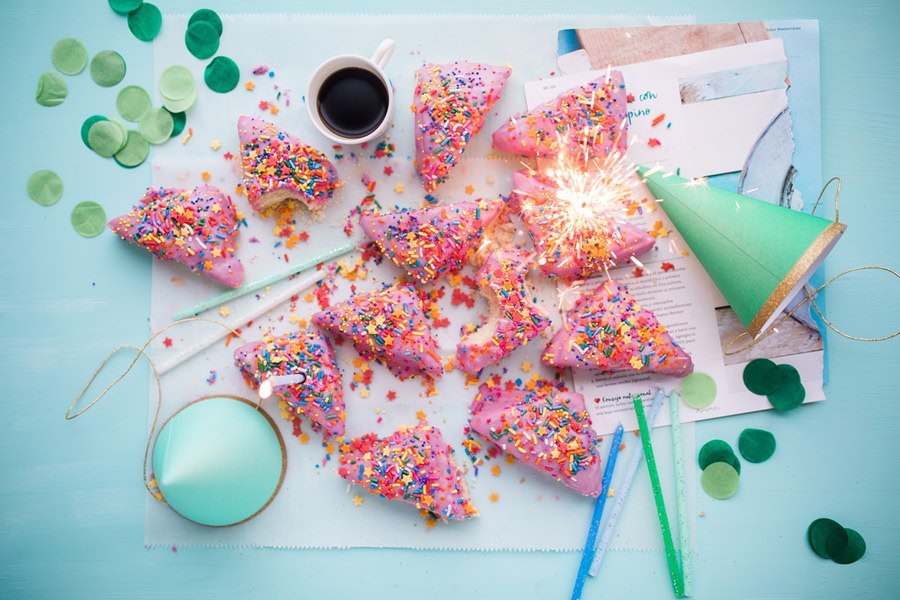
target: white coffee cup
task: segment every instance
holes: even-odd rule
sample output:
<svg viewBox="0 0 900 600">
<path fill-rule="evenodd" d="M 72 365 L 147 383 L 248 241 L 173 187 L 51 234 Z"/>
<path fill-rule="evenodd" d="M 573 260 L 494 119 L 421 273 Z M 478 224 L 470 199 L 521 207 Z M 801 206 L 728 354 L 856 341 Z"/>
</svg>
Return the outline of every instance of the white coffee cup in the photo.
<svg viewBox="0 0 900 600">
<path fill-rule="evenodd" d="M 393 108 L 393 90 L 384 69 L 392 55 L 395 47 L 395 41 L 386 38 L 377 49 L 370 60 L 362 56 L 349 54 L 336 56 L 325 61 L 314 71 L 309 81 L 306 99 L 307 111 L 312 122 L 319 132 L 334 142 L 341 144 L 359 144 L 367 142 L 383 135 L 389 126 Z M 349 138 L 338 134 L 330 129 L 323 121 L 318 108 L 319 93 L 322 85 L 329 76 L 338 71 L 347 68 L 360 68 L 369 71 L 377 76 L 385 86 L 388 100 L 386 112 L 382 121 L 375 130 L 361 137 Z"/>
</svg>

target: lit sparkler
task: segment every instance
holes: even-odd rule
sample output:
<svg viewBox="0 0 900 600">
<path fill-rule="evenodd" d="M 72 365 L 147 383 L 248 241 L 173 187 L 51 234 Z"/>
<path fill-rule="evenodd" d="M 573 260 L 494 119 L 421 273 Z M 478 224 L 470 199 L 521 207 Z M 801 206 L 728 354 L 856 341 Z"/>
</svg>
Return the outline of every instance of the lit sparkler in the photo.
<svg viewBox="0 0 900 600">
<path fill-rule="evenodd" d="M 537 241 L 538 261 L 542 265 L 552 256 L 561 267 L 574 260 L 582 264 L 594 263 L 602 269 L 614 265 L 616 257 L 612 251 L 613 243 L 623 241 L 615 218 L 624 215 L 631 200 L 632 176 L 636 168 L 621 151 L 613 150 L 603 160 L 593 157 L 595 146 L 607 132 L 602 125 L 576 132 L 558 133 L 558 153 L 554 165 L 541 173 L 545 189 L 537 193 L 517 191 L 523 198 L 521 206 L 523 219 L 539 224 L 545 235 Z M 616 148 L 622 128 L 618 127 L 619 132 L 611 147 Z"/>
</svg>

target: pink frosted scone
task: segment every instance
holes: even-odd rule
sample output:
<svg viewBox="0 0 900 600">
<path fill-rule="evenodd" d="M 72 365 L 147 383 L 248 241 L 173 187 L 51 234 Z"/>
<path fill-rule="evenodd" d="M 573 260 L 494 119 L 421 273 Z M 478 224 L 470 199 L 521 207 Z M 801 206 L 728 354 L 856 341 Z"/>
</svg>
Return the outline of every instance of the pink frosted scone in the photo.
<svg viewBox="0 0 900 600">
<path fill-rule="evenodd" d="M 613 265 L 625 265 L 632 256 L 640 256 L 653 248 L 656 240 L 646 232 L 628 223 L 610 219 L 609 236 L 592 235 L 588 237 L 575 235 L 576 239 L 560 239 L 548 202 L 553 202 L 556 189 L 552 182 L 536 173 L 530 174 L 523 170 L 513 174 L 514 187 L 510 202 L 510 207 L 517 211 L 528 229 L 537 250 L 543 259 L 539 264 L 542 270 L 549 276 L 556 276 L 571 280 L 586 278 Z"/>
<path fill-rule="evenodd" d="M 482 384 L 470 408 L 470 427 L 524 464 L 559 481 L 583 495 L 596 497 L 601 493 L 603 472 L 597 437 L 592 428 L 591 419 L 581 394 L 553 390 L 543 392 L 523 390 L 507 391 Z"/>
<path fill-rule="evenodd" d="M 511 353 L 514 349 L 526 344 L 550 325 L 550 321 L 545 312 L 532 302 L 522 265 L 527 256 L 518 251 L 496 251 L 489 256 L 477 274 L 476 278 L 482 295 L 487 298 L 490 312 L 486 323 L 465 335 L 457 346 L 456 362 L 467 373 L 476 374 L 489 365 L 497 362 Z"/>
<path fill-rule="evenodd" d="M 483 126 L 485 117 L 502 93 L 505 83 L 511 72 L 511 68 L 464 61 L 457 61 L 446 64 L 425 64 L 416 71 L 416 83 L 412 108 L 415 114 L 415 139 L 417 168 L 426 191 L 434 191 L 438 185 L 448 179 L 450 169 L 457 164 L 471 137 L 477 134 Z"/>
<path fill-rule="evenodd" d="M 444 371 L 437 350 L 438 346 L 431 334 L 431 330 L 423 310 L 423 300 L 410 285 L 396 285 L 385 289 L 359 293 L 312 316 L 312 321 L 318 326 L 334 334 L 349 337 L 357 350 L 366 360 L 375 360 L 381 362 L 401 381 L 417 374 L 439 377 Z"/>
<path fill-rule="evenodd" d="M 463 474 L 453 458 L 453 449 L 445 443 L 439 429 L 422 421 L 416 426 L 402 428 L 381 440 L 373 433 L 349 440 L 340 446 L 338 475 L 378 496 L 411 504 L 445 521 L 467 519 L 477 515 L 478 511 L 471 502 Z"/>
<path fill-rule="evenodd" d="M 555 157 L 559 151 L 559 136 L 568 131 L 565 140 L 573 153 L 580 153 L 582 148 L 589 148 L 589 158 L 604 159 L 615 148 L 624 152 L 627 148 L 627 99 L 623 77 L 620 71 L 612 70 L 609 75 L 609 81 L 606 74 L 582 86 L 571 89 L 527 113 L 511 117 L 508 122 L 493 132 L 493 148 L 518 155 L 541 157 Z"/>
<path fill-rule="evenodd" d="M 235 364 L 239 367 L 246 382 L 252 389 L 257 390 L 262 382 L 272 376 L 302 374 L 306 376 L 303 382 L 275 388 L 275 393 L 288 405 L 291 415 L 302 415 L 310 419 L 316 427 L 323 427 L 327 435 L 342 436 L 345 431 L 345 409 L 341 376 L 328 340 L 320 332 L 302 330 L 281 336 L 264 335 L 263 340 L 242 345 L 234 353 Z"/>
<path fill-rule="evenodd" d="M 444 275 L 460 270 L 465 263 L 469 252 L 478 244 L 487 226 L 495 219 L 503 205 L 501 199 L 489 200 L 464 201 L 415 210 L 405 209 L 381 215 L 366 213 L 360 217 L 360 224 L 365 232 L 395 264 L 421 283 L 427 283 Z"/>
<path fill-rule="evenodd" d="M 630 295 L 625 287 L 612 280 L 606 280 L 593 291 L 582 294 L 575 306 L 566 316 L 563 327 L 553 336 L 542 356 L 542 363 L 552 367 L 592 368 L 607 372 L 616 371 L 651 372 L 683 378 L 693 371 L 693 363 L 689 355 L 676 343 L 651 311 L 645 309 Z"/>
<path fill-rule="evenodd" d="M 107 226 L 124 240 L 148 250 L 158 258 L 183 263 L 191 269 L 229 287 L 239 287 L 245 274 L 243 266 L 235 255 L 237 230 L 239 221 L 235 207 L 230 198 L 214 187 L 205 185 L 191 190 L 169 188 L 149 189 L 131 212 L 112 219 Z"/>
<path fill-rule="evenodd" d="M 287 200 L 299 201 L 312 211 L 319 211 L 333 196 L 336 188 L 340 186 L 336 170 L 324 154 L 270 123 L 253 117 L 241 116 L 238 121 L 238 129 L 244 190 L 254 210 L 261 213 Z"/>
</svg>

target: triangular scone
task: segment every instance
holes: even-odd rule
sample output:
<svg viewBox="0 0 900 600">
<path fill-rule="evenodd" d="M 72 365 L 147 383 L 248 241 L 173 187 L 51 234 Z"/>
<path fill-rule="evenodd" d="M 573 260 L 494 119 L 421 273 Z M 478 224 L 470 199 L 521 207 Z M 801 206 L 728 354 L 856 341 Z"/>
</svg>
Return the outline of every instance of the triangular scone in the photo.
<svg viewBox="0 0 900 600">
<path fill-rule="evenodd" d="M 421 510 L 426 510 L 444 520 L 463 520 L 478 514 L 470 499 L 466 483 L 462 472 L 455 462 L 452 448 L 444 442 L 440 430 L 423 421 L 414 427 L 403 427 L 386 438 L 380 439 L 373 433 L 349 441 L 341 445 L 338 472 L 340 476 L 376 495 L 410 504 Z"/>
<path fill-rule="evenodd" d="M 645 309 L 630 295 L 625 287 L 612 280 L 606 280 L 593 291 L 584 293 L 565 317 L 563 327 L 553 336 L 542 356 L 542 363 L 552 367 L 592 368 L 604 371 L 653 372 L 682 378 L 693 371 L 692 359 L 673 339 L 651 311 Z"/>
<path fill-rule="evenodd" d="M 360 217 L 360 224 L 365 232 L 395 264 L 421 283 L 427 283 L 442 276 L 460 270 L 465 263 L 469 252 L 478 245 L 487 226 L 495 219 L 503 205 L 503 201 L 499 199 L 489 200 L 478 199 L 473 201 L 464 201 L 421 209 L 402 209 L 395 212 L 379 215 L 367 213 Z"/>
<path fill-rule="evenodd" d="M 477 329 L 465 335 L 457 346 L 456 362 L 467 373 L 476 374 L 489 365 L 497 362 L 511 353 L 514 349 L 527 343 L 550 325 L 550 321 L 545 312 L 532 301 L 532 295 L 525 279 L 526 269 L 523 264 L 527 257 L 521 251 L 496 251 L 490 255 L 478 272 L 476 278 L 482 295 L 489 301 L 488 321 Z"/>
<path fill-rule="evenodd" d="M 149 189 L 132 211 L 108 221 L 107 226 L 124 240 L 148 250 L 158 258 L 183 263 L 191 269 L 229 287 L 240 287 L 244 276 L 244 267 L 236 256 L 236 238 L 239 221 L 235 207 L 230 198 L 214 187 L 204 185 L 191 190 L 168 188 Z"/>
<path fill-rule="evenodd" d="M 303 373 L 307 378 L 301 383 L 275 388 L 275 392 L 289 407 L 294 414 L 308 417 L 314 425 L 323 427 L 327 435 L 342 436 L 345 430 L 345 409 L 341 376 L 327 337 L 316 331 L 303 330 L 280 336 L 266 336 L 260 341 L 249 343 L 238 348 L 234 354 L 235 363 L 240 369 L 248 385 L 256 391 L 268 377 Z"/>
<path fill-rule="evenodd" d="M 498 99 L 511 72 L 511 68 L 464 61 L 443 64 L 425 64 L 416 71 L 416 83 L 412 108 L 415 114 L 415 139 L 417 168 L 426 191 L 431 191 L 448 179 L 450 169 L 457 164 L 471 137 L 477 134 L 482 128 L 486 114 Z"/>
<path fill-rule="evenodd" d="M 538 253 L 544 259 L 537 262 L 547 276 L 556 276 L 571 280 L 586 278 L 612 266 L 624 266 L 632 256 L 640 256 L 653 248 L 656 240 L 646 232 L 628 223 L 610 218 L 610 230 L 607 236 L 573 233 L 571 238 L 561 237 L 552 208 L 547 204 L 555 201 L 556 188 L 552 182 L 536 173 L 530 174 L 524 170 L 513 174 L 513 193 L 510 200 L 510 207 L 520 215 L 532 238 Z"/>
<path fill-rule="evenodd" d="M 500 388 L 491 388 L 483 384 L 470 408 L 471 413 L 470 424 L 472 429 L 524 464 L 563 483 L 583 495 L 596 497 L 601 493 L 603 472 L 597 437 L 592 428 L 591 419 L 581 394 L 557 391 L 542 392 L 523 390 L 506 391 Z"/>
<path fill-rule="evenodd" d="M 287 200 L 295 200 L 305 204 L 310 211 L 318 211 L 332 198 L 336 189 L 340 184 L 336 170 L 322 152 L 304 143 L 271 123 L 253 117 L 241 116 L 238 121 L 243 188 L 252 207 L 260 213 Z"/>
<path fill-rule="evenodd" d="M 396 376 L 402 380 L 417 374 L 424 374 L 436 377 L 442 374 L 443 370 L 437 344 L 431 334 L 431 329 L 423 310 L 423 301 L 411 285 L 396 285 L 385 289 L 359 293 L 346 300 L 313 315 L 312 320 L 318 326 L 332 333 L 350 338 L 358 352 L 367 360 L 376 360 L 382 363 Z"/>
<path fill-rule="evenodd" d="M 621 71 L 612 70 L 608 79 L 606 74 L 582 86 L 565 91 L 554 99 L 543 104 L 528 113 L 513 116 L 493 133 L 493 148 L 523 156 L 556 157 L 560 148 L 560 137 L 570 150 L 570 154 L 581 157 L 586 149 L 590 159 L 604 159 L 615 149 L 625 152 L 627 148 L 627 96 Z"/>
</svg>

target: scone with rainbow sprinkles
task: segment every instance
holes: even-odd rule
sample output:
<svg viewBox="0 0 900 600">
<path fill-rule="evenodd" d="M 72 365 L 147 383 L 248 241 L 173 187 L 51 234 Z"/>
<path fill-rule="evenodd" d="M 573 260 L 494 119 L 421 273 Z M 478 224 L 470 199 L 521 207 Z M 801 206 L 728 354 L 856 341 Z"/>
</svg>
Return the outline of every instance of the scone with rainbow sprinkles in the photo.
<svg viewBox="0 0 900 600">
<path fill-rule="evenodd" d="M 290 200 L 302 203 L 311 211 L 316 212 L 322 209 L 333 197 L 340 184 L 336 170 L 323 153 L 269 122 L 253 117 L 241 116 L 237 124 L 240 143 L 240 157 L 243 177 L 242 184 L 251 206 L 258 212 L 265 214 L 267 210 Z"/>
<path fill-rule="evenodd" d="M 229 287 L 240 287 L 244 277 L 244 267 L 235 254 L 237 249 L 236 238 L 240 219 L 231 198 L 213 186 L 203 185 L 192 190 L 169 188 L 150 188 L 130 212 L 110 220 L 106 226 L 124 240 L 147 250 L 160 259 L 182 263 L 192 270 Z"/>
</svg>

